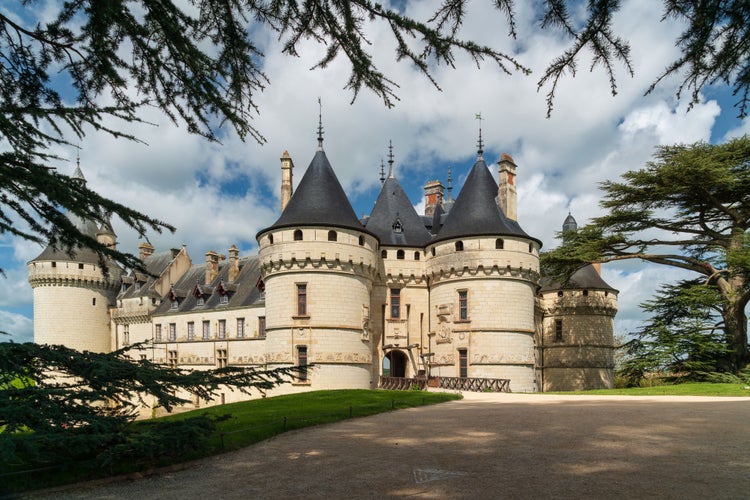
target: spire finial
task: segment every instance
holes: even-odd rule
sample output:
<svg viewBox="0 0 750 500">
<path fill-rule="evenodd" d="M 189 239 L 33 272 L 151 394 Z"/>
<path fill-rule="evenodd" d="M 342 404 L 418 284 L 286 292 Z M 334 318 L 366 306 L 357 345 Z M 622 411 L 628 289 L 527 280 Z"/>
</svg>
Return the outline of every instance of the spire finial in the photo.
<svg viewBox="0 0 750 500">
<path fill-rule="evenodd" d="M 380 177 L 381 187 L 384 183 L 385 179 L 384 162 L 382 158 L 381 159 L 380 173 Z"/>
<path fill-rule="evenodd" d="M 452 180 L 451 169 L 449 166 L 448 168 L 447 182 L 448 196 L 448 200 L 452 200 Z"/>
<path fill-rule="evenodd" d="M 388 156 L 389 170 L 388 178 L 392 178 L 394 177 L 393 170 L 394 159 L 392 142 L 393 141 L 389 140 L 389 152 Z"/>
<path fill-rule="evenodd" d="M 481 113 L 477 113 L 475 116 L 478 121 L 479 119 L 479 128 L 478 149 L 478 157 L 481 158 L 483 153 L 482 127 L 481 126 L 482 118 Z"/>
<path fill-rule="evenodd" d="M 318 97 L 319 111 L 319 117 L 318 138 L 317 136 L 318 142 L 318 149 L 321 150 L 323 149 L 323 137 L 322 114 L 322 104 L 321 99 L 322 98 Z"/>
<path fill-rule="evenodd" d="M 77 146 L 77 147 L 76 167 L 73 174 L 73 178 L 85 184 L 86 180 L 80 167 L 80 148 L 81 147 Z"/>
</svg>

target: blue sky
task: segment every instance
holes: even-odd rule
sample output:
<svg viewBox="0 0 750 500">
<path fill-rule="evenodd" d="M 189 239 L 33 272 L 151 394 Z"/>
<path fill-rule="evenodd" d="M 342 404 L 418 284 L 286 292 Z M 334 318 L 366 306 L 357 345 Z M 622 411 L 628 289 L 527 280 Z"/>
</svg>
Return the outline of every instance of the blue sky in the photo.
<svg viewBox="0 0 750 500">
<path fill-rule="evenodd" d="M 408 65 L 395 62 L 393 42 L 382 25 L 368 25 L 372 54 L 382 70 L 400 85 L 396 107 L 388 110 L 378 98 L 364 90 L 353 104 L 345 86 L 350 71 L 345 60 L 335 60 L 327 69 L 310 71 L 325 49 L 311 42 L 302 46 L 298 59 L 282 55 L 280 45 L 269 33 L 257 32 L 265 54 L 264 69 L 272 84 L 256 99 L 261 110 L 254 124 L 269 141 L 264 145 L 241 141 L 229 131 L 222 133 L 222 144 L 211 144 L 173 124 L 155 110 L 147 110 L 143 118 L 154 125 L 110 123 L 143 139 L 147 145 L 123 141 L 91 132 L 81 143 L 80 162 L 90 186 L 103 194 L 177 226 L 175 234 L 149 235 L 158 251 L 185 244 L 194 262 L 201 262 L 209 249 L 224 253 L 234 243 L 245 253 L 255 252 L 255 234 L 279 217 L 280 155 L 287 149 L 295 162 L 295 181 L 299 181 L 315 151 L 319 96 L 322 100 L 326 152 L 358 215 L 368 214 L 378 194 L 380 162 L 387 159 L 389 140 L 393 143 L 397 176 L 416 207 L 422 205 L 422 188 L 429 179 L 445 180 L 449 166 L 453 172 L 455 196 L 476 155 L 477 113 L 481 113 L 486 161 L 495 162 L 503 152 L 511 154 L 518 165 L 519 221 L 526 232 L 542 240 L 546 249 L 556 246 L 555 236 L 569 210 L 581 224 L 600 214 L 597 184 L 645 165 L 657 144 L 690 143 L 701 140 L 717 142 L 750 132 L 750 121 L 738 119 L 730 89 L 720 85 L 708 88 L 689 113 L 685 102 L 675 100 L 678 78 L 667 78 L 650 96 L 642 94 L 678 52 L 673 43 L 683 27 L 671 21 L 661 22 L 661 3 L 650 0 L 625 0 L 615 20 L 615 30 L 631 42 L 635 76 L 631 78 L 622 67 L 617 68 L 618 94 L 612 97 L 606 75 L 600 69 L 590 73 L 585 58 L 576 77 L 564 80 L 559 88 L 552 118 L 546 119 L 545 91 L 537 92 L 536 83 L 545 66 L 565 49 L 567 41 L 554 32 L 538 32 L 531 2 L 517 2 L 519 41 L 509 41 L 503 17 L 484 4 L 472 3 L 461 33 L 483 43 L 511 51 L 534 72 L 531 76 L 503 74 L 488 63 L 479 68 L 466 57 L 458 56 L 455 69 L 439 66 L 433 68 L 442 93 Z M 6 270 L 0 302 L 0 328 L 13 333 L 13 341 L 31 340 L 32 292 L 26 280 L 25 264 L 41 252 L 41 246 L 3 236 L 0 240 L 0 266 Z M 634 330 L 643 318 L 637 304 L 647 299 L 660 282 L 675 280 L 684 274 L 674 269 L 629 262 L 604 266 L 604 279 L 620 290 L 620 308 L 615 327 L 618 334 Z M 117 220 L 113 221 L 121 249 L 137 252 L 136 235 Z M 55 165 L 64 173 L 74 172 L 77 151 L 60 149 L 55 152 L 69 160 Z M 425 18 L 434 1 L 407 2 L 407 13 Z M 30 18 L 43 18 L 51 2 L 32 3 L 27 9 L 38 9 Z"/>
</svg>

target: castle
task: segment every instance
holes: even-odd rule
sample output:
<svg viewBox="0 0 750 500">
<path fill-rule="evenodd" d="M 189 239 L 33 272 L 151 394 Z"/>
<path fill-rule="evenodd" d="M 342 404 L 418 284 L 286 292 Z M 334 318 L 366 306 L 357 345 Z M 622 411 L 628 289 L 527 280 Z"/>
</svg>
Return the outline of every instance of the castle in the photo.
<svg viewBox="0 0 750 500">
<path fill-rule="evenodd" d="M 125 271 L 114 265 L 103 275 L 96 253 L 81 248 L 72 256 L 50 246 L 27 265 L 34 296 L 34 338 L 37 343 L 64 344 L 79 350 L 110 351 L 140 341 L 152 342 L 141 356 L 170 366 L 199 369 L 231 365 L 254 367 L 315 364 L 315 369 L 273 393 L 336 388 L 377 388 L 384 372 L 392 377 L 508 379 L 513 392 L 587 389 L 613 386 L 613 323 L 617 308 L 617 292 L 602 279 L 596 264 L 581 268 L 564 287 L 542 279 L 539 269 L 540 240 L 526 234 L 517 221 L 516 164 L 507 153 L 497 163 L 499 181 L 494 181 L 481 149 L 457 197 L 453 199 L 449 173 L 448 196 L 440 180 L 425 185 L 425 213 L 419 216 L 394 175 L 392 151 L 388 176 L 381 174 L 382 188 L 369 216 L 358 219 L 324 151 L 321 127 L 317 150 L 295 191 L 292 182 L 294 164 L 286 151 L 281 158 L 281 215 L 275 223 L 257 233 L 258 253 L 241 257 L 235 245 L 228 249 L 228 257 L 210 250 L 202 263 L 194 264 L 185 247 L 156 254 L 150 243 L 139 244 L 140 257 L 148 273 Z M 117 239 L 111 227 L 71 216 L 81 231 L 114 248 Z M 569 214 L 562 229 L 576 230 L 575 220 Z M 221 396 L 224 402 L 241 396 L 232 393 Z M 79 166 L 73 176 L 85 183 Z"/>
</svg>

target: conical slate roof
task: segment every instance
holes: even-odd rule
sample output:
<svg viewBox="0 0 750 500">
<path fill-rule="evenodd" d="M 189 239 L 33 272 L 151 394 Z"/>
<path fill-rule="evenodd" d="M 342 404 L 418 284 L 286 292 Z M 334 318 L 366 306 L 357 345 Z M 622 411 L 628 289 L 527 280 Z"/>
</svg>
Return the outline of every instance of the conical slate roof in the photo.
<svg viewBox="0 0 750 500">
<path fill-rule="evenodd" d="M 323 150 L 320 148 L 316 153 L 288 204 L 278 220 L 271 226 L 259 232 L 260 234 L 271 229 L 293 226 L 330 226 L 355 229 L 360 231 L 364 229 L 356 215 Z"/>
<path fill-rule="evenodd" d="M 431 236 L 398 181 L 395 177 L 389 177 L 384 183 L 369 218 L 366 223 L 366 228 L 378 237 L 382 245 L 422 247 L 430 240 Z"/>
<path fill-rule="evenodd" d="M 565 286 L 561 286 L 559 282 L 553 281 L 547 281 L 542 283 L 541 291 L 545 292 L 563 289 L 577 289 L 604 290 L 618 292 L 617 290 L 603 280 L 600 274 L 594 266 L 589 264 L 580 268 L 573 273 Z"/>
<path fill-rule="evenodd" d="M 507 218 L 497 206 L 496 199 L 498 192 L 498 188 L 483 158 L 479 156 L 471 170 L 442 227 L 437 234 L 436 241 L 455 238 L 484 235 L 498 235 L 517 236 L 534 240 L 541 245 L 541 241 L 526 234 L 517 222 Z"/>
</svg>

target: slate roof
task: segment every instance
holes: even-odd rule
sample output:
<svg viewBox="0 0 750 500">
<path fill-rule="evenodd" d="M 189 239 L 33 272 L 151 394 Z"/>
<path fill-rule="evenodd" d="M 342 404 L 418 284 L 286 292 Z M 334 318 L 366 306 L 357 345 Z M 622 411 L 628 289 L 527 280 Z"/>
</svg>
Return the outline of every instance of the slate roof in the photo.
<svg viewBox="0 0 750 500">
<path fill-rule="evenodd" d="M 98 264 L 99 260 L 97 253 L 87 247 L 78 247 L 71 250 L 74 255 L 70 256 L 66 250 L 54 248 L 52 245 L 48 245 L 41 254 L 31 261 L 67 261 Z M 80 232 L 92 238 L 96 238 L 99 230 L 94 222 L 88 219 L 85 219 L 69 211 L 66 216 Z M 110 263 L 108 261 L 108 265 L 115 265 Z"/>
<path fill-rule="evenodd" d="M 152 296 L 160 298 L 156 292 L 152 290 L 151 286 L 155 280 L 153 276 L 160 276 L 169 265 L 174 258 L 174 253 L 171 250 L 152 254 L 144 259 L 144 265 L 148 274 L 144 274 L 140 272 L 133 271 L 127 276 L 122 278 L 123 287 L 117 297 L 119 299 L 148 296 Z M 138 286 L 136 282 L 140 283 Z"/>
<path fill-rule="evenodd" d="M 575 271 L 565 286 L 561 286 L 558 282 L 549 281 L 542 284 L 540 291 L 545 292 L 561 289 L 579 289 L 602 290 L 617 292 L 619 291 L 604 281 L 600 274 L 593 265 L 588 264 Z"/>
<path fill-rule="evenodd" d="M 419 247 L 425 246 L 432 236 L 427 229 L 395 177 L 389 177 L 385 181 L 371 213 L 366 222 L 366 228 L 379 238 L 381 245 Z M 394 229 L 397 219 L 400 223 L 401 231 Z"/>
<path fill-rule="evenodd" d="M 258 285 L 261 276 L 257 256 L 239 258 L 239 274 L 233 282 L 229 281 L 228 277 L 230 265 L 227 261 L 220 262 L 217 276 L 210 285 L 205 285 L 205 279 L 206 267 L 205 263 L 194 265 L 172 286 L 172 291 L 178 300 L 178 309 L 173 309 L 169 295 L 155 311 L 153 315 L 166 315 L 178 312 L 187 312 L 216 310 L 224 308 L 236 308 L 262 304 L 264 300 Z M 194 293 L 197 287 L 205 293 L 203 305 L 198 305 L 198 298 Z M 228 292 L 228 300 L 227 304 L 221 304 L 221 288 Z"/>
<path fill-rule="evenodd" d="M 329 226 L 347 228 L 364 231 L 363 227 L 356 215 L 324 152 L 321 147 L 316 153 L 285 209 L 278 220 L 271 226 L 260 231 L 258 235 L 272 229 L 294 226 Z"/>
<path fill-rule="evenodd" d="M 485 235 L 497 235 L 516 236 L 530 239 L 542 244 L 540 240 L 529 236 L 516 221 L 508 219 L 497 206 L 496 201 L 498 187 L 481 155 L 476 161 L 469 174 L 453 206 L 447 216 L 434 241 L 439 241 L 454 238 Z"/>
</svg>

